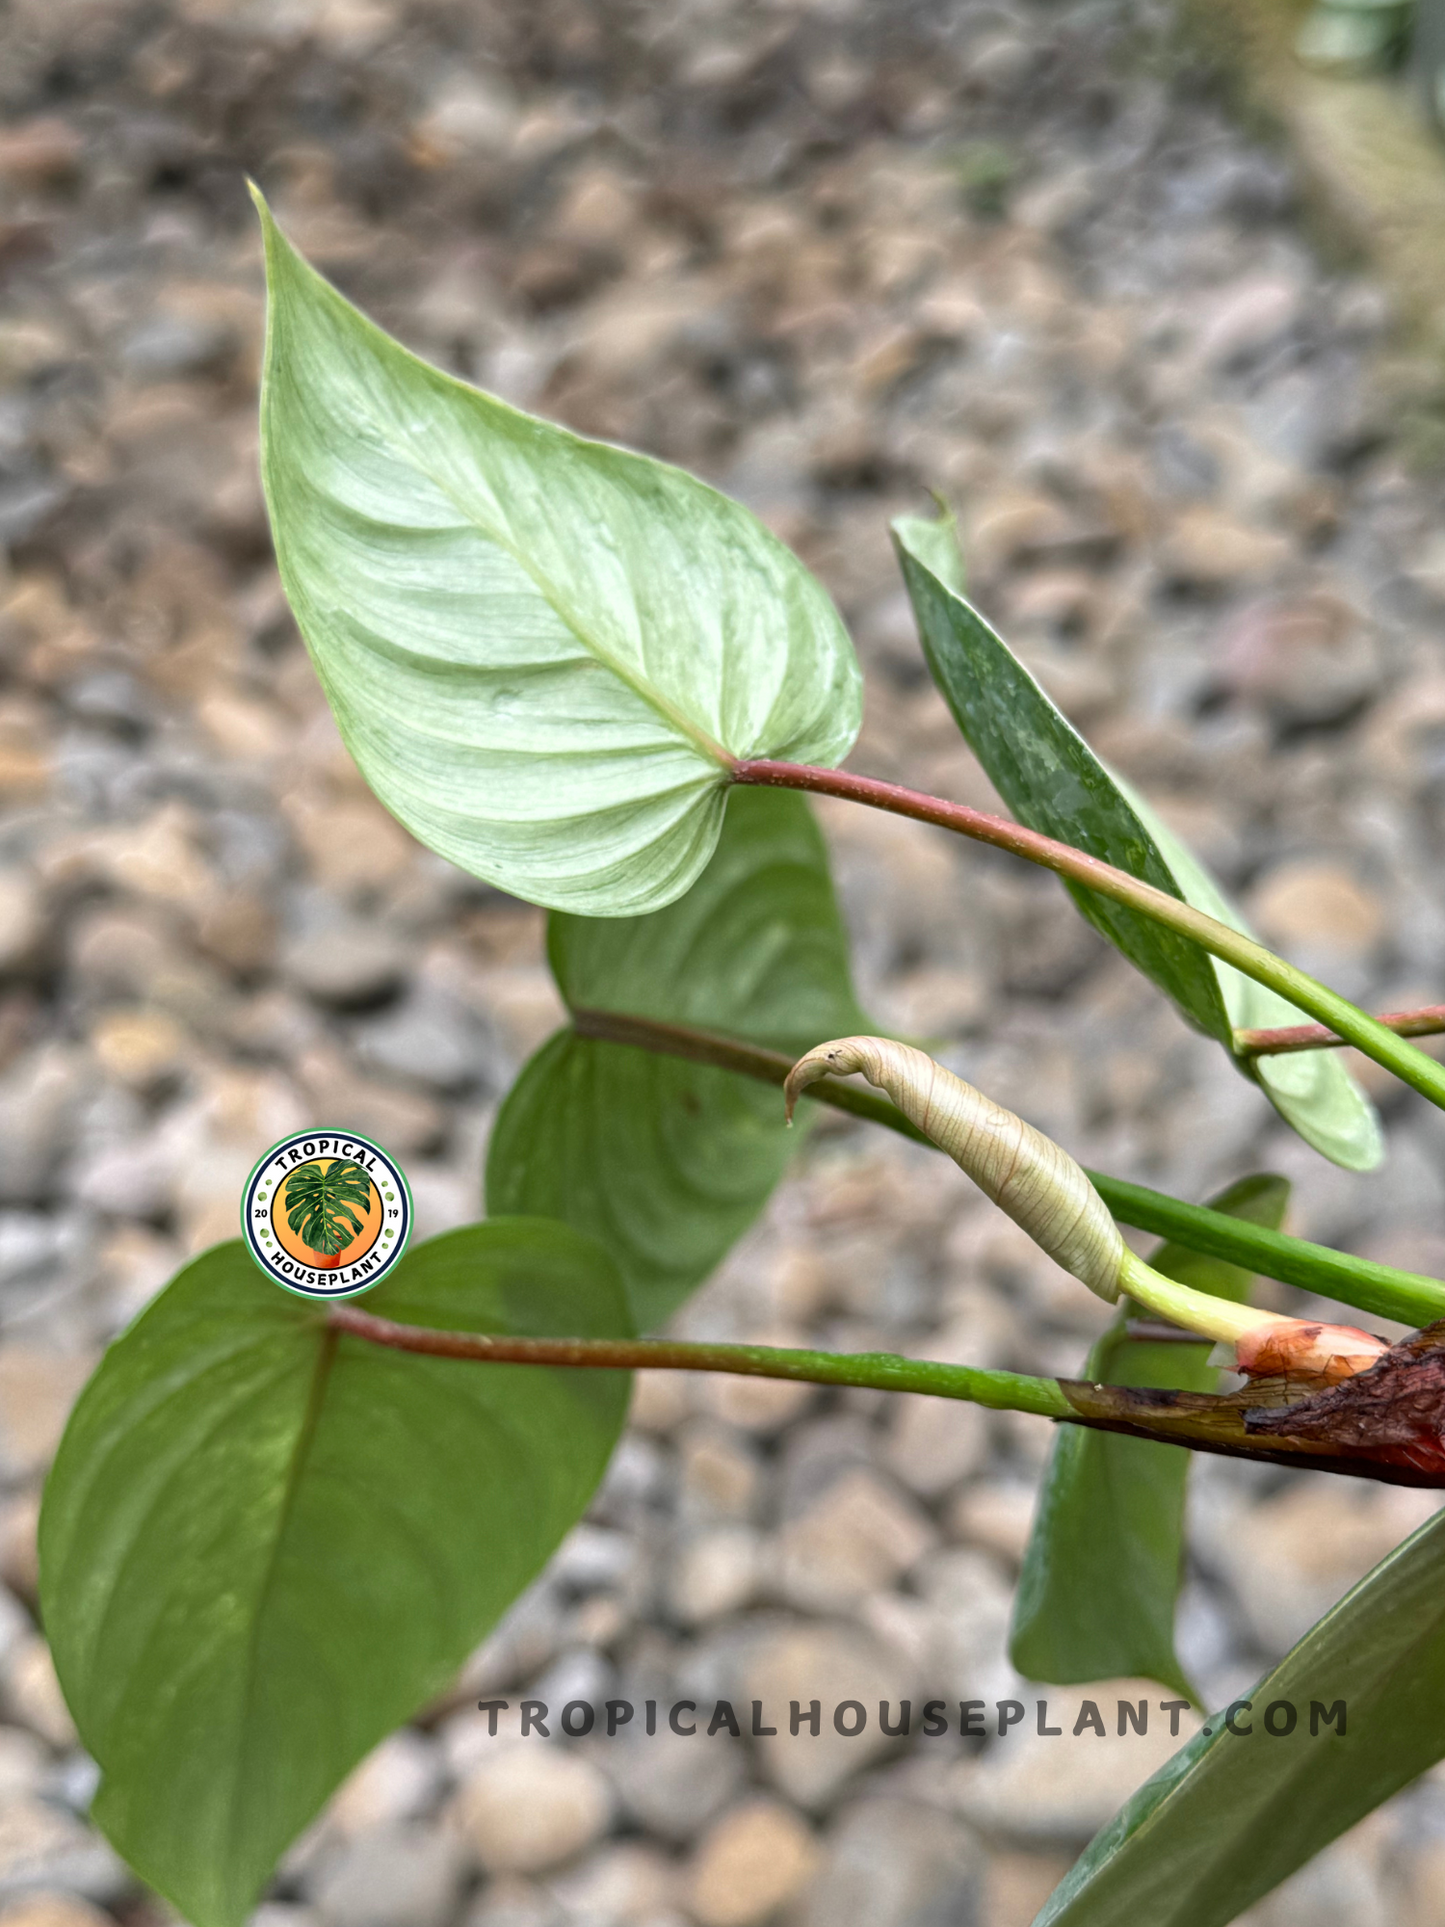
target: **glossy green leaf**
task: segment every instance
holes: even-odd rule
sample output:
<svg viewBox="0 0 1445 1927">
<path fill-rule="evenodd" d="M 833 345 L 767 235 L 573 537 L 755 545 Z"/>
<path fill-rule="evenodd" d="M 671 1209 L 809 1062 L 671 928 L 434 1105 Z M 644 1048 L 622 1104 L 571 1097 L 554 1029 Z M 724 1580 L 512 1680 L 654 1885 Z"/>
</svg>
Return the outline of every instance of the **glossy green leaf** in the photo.
<svg viewBox="0 0 1445 1927">
<path fill-rule="evenodd" d="M 1116 1927 L 1123 1921 L 1148 1921 L 1151 1927 L 1223 1927 L 1361 1818 L 1445 1755 L 1445 1514 L 1437 1514 L 1374 1569 L 1247 1696 L 1252 1710 L 1235 1713 L 1236 1724 L 1254 1730 L 1233 1734 L 1219 1714 L 1146 1783 L 1095 1840 L 1040 1913 L 1033 1927 Z M 1264 1726 L 1272 1707 L 1294 1708 L 1294 1731 L 1273 1733 Z M 1311 1709 L 1339 1704 L 1346 1708 L 1344 1734 Z M 1271 1719 L 1282 1730 L 1290 1716 L 1281 1709 Z"/>
<path fill-rule="evenodd" d="M 60 1680 L 82 1738 L 103 1771 L 93 1816 L 128 1862 L 198 1927 L 239 1927 L 280 1854 L 352 1766 L 385 1734 L 442 1690 L 490 1626 L 538 1571 L 588 1503 L 625 1420 L 628 1374 L 480 1364 L 405 1354 L 327 1330 L 325 1309 L 276 1289 L 235 1241 L 193 1261 L 109 1350 L 74 1410 L 47 1485 L 40 1531 L 42 1609 Z M 466 1331 L 611 1336 L 631 1331 L 613 1262 L 591 1241 L 556 1223 L 516 1220 L 468 1227 L 418 1245 L 366 1300 L 367 1310 L 406 1322 Z"/>
<path fill-rule="evenodd" d="M 474 874 L 531 901 L 593 915 L 637 914 L 680 896 L 703 870 L 720 828 L 729 758 L 776 757 L 833 764 L 851 747 L 860 721 L 860 676 L 849 639 L 823 589 L 749 511 L 677 469 L 532 418 L 420 361 L 364 318 L 294 252 L 257 196 L 266 242 L 269 307 L 262 403 L 262 471 L 283 583 L 348 747 L 381 801 L 423 842 Z"/>
<path fill-rule="evenodd" d="M 1027 1678 L 1061 1684 L 1120 1677 L 1150 1677 L 1197 1699 L 1173 1651 L 1173 1623 L 1183 1555 L 1185 1501 L 1190 1455 L 1181 1448 L 1078 1427 L 1059 1427 L 1043 1482 L 1015 1599 L 1010 1650 L 1013 1665 Z M 1207 1364 L 1211 1346 L 1129 1335 L 1142 1314 L 1125 1299 L 1114 1321 L 1090 1352 L 1082 1376 L 1090 1382 L 1212 1391 L 1218 1374 Z M 1149 1259 L 1155 1269 L 1191 1287 L 1239 1302 L 1247 1300 L 1254 1277 L 1239 1267 L 1169 1243 Z M 1286 1209 L 1290 1187 L 1285 1179 L 1262 1174 L 1243 1179 L 1209 1201 L 1209 1209 L 1277 1229 Z"/>
<path fill-rule="evenodd" d="M 929 667 L 968 742 L 1007 805 L 1021 822 L 1132 874 L 1242 931 L 1248 927 L 1199 864 L 1139 797 L 1096 756 L 1005 644 L 938 567 L 941 525 L 905 518 L 895 523 L 895 542 Z M 1131 909 L 1069 883 L 1069 889 L 1084 916 L 1172 999 L 1189 1022 L 1232 1050 L 1233 1029 L 1308 1021 L 1304 1013 L 1178 935 Z M 1336 1163 L 1351 1169 L 1371 1169 L 1382 1159 L 1383 1143 L 1376 1113 L 1335 1052 L 1321 1051 L 1253 1060 L 1235 1060 L 1307 1142 Z"/>
<path fill-rule="evenodd" d="M 785 1128 L 781 1093 L 720 1069 L 577 1035 L 570 1029 L 555 1035 L 528 1063 L 500 1111 L 490 1143 L 486 1180 L 487 1210 L 556 1216 L 598 1237 L 619 1262 L 640 1328 L 655 1327 L 707 1276 L 762 1209 L 800 1135 Z M 569 1009 L 612 1011 L 699 1026 L 798 1055 L 819 1041 L 870 1027 L 852 995 L 845 931 L 830 882 L 826 851 L 805 799 L 791 792 L 739 788 L 732 793 L 720 843 L 702 879 L 682 901 L 647 917 L 599 920 L 553 913 L 548 941 L 552 967 Z"/>
</svg>

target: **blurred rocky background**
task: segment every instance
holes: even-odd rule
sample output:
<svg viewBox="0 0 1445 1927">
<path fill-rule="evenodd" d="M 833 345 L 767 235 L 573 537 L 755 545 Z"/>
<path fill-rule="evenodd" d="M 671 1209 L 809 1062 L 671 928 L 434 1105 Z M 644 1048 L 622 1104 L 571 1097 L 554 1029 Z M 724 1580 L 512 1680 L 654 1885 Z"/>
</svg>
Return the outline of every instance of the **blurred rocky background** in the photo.
<svg viewBox="0 0 1445 1927">
<path fill-rule="evenodd" d="M 419 352 L 531 409 L 692 466 L 750 504 L 822 574 L 851 624 L 869 673 L 868 720 L 853 766 L 974 802 L 990 795 L 925 676 L 885 523 L 938 489 L 961 513 L 976 594 L 1093 742 L 1157 802 L 1291 956 L 1377 1008 L 1445 995 L 1445 528 L 1417 417 L 1387 379 L 1393 307 L 1366 272 L 1307 240 L 1290 156 L 1239 130 L 1162 7 L 1116 0 L 672 0 L 9 0 L 0 18 L 0 792 L 0 1920 L 4 1927 L 148 1927 L 165 1919 L 83 1821 L 92 1786 L 34 1621 L 37 1491 L 72 1398 L 102 1348 L 190 1252 L 233 1233 L 240 1181 L 268 1141 L 313 1120 L 367 1129 L 406 1161 L 424 1233 L 474 1216 L 488 1120 L 520 1063 L 558 1020 L 538 912 L 496 895 L 418 848 L 368 796 L 344 753 L 277 586 L 257 479 L 255 409 L 263 290 L 248 171 L 313 260 Z M 264 1927 L 970 1927 L 1023 1927 L 1086 1838 L 1171 1748 L 1157 1718 L 1148 1741 L 686 1740 L 488 1741 L 477 1694 L 511 1697 L 995 1698 L 1018 1690 L 1004 1653 L 1008 1605 L 1050 1427 L 921 1401 L 754 1383 L 650 1380 L 594 1512 L 476 1660 L 453 1701 L 384 1745 L 287 1862 Z M 826 814 L 866 1003 L 1102 1168 L 1194 1196 L 1261 1165 L 1295 1179 L 1297 1230 L 1418 1269 L 1445 1273 L 1445 1119 L 1366 1070 L 1390 1126 L 1390 1162 L 1368 1181 L 1325 1166 L 1082 925 L 1052 879 L 920 827 L 839 806 Z M 824 1130 L 760 1227 L 681 1322 L 689 1332 L 902 1349 L 1022 1369 L 1077 1370 L 1101 1310 L 930 1155 L 861 1127 Z M 1223 1703 L 1434 1506 L 1433 1497 L 1213 1461 L 1197 1464 L 1180 1648 L 1211 1703 Z M 1445 1780 L 1428 1776 L 1249 1916 L 1260 1927 L 1422 1927 L 1445 1920 Z"/>
</svg>

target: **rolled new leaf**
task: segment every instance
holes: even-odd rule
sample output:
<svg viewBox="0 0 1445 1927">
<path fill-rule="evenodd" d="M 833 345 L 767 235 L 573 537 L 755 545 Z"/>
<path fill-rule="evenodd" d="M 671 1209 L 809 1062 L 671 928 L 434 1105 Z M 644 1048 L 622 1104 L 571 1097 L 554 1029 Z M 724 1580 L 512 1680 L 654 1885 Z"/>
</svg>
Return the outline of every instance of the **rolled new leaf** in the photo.
<svg viewBox="0 0 1445 1927">
<path fill-rule="evenodd" d="M 1187 1329 L 1235 1346 L 1239 1368 L 1253 1377 L 1282 1376 L 1331 1385 L 1369 1369 L 1386 1350 L 1385 1341 L 1355 1328 L 1310 1322 L 1218 1298 L 1162 1276 L 1127 1248 L 1107 1207 L 1080 1166 L 1060 1146 L 915 1048 L 873 1036 L 856 1036 L 819 1045 L 795 1063 L 784 1085 L 789 1120 L 799 1094 L 822 1077 L 860 1072 L 878 1087 L 1052 1258 L 1103 1299 L 1114 1303 L 1123 1291 L 1139 1303 Z"/>
<path fill-rule="evenodd" d="M 1127 1249 L 1111 1214 L 1079 1165 L 1057 1144 L 915 1048 L 878 1037 L 858 1036 L 818 1045 L 795 1064 L 786 1081 L 785 1094 L 789 1119 L 799 1094 L 822 1077 L 860 1072 L 878 1087 L 1053 1259 L 1108 1303 L 1117 1300 Z"/>
</svg>

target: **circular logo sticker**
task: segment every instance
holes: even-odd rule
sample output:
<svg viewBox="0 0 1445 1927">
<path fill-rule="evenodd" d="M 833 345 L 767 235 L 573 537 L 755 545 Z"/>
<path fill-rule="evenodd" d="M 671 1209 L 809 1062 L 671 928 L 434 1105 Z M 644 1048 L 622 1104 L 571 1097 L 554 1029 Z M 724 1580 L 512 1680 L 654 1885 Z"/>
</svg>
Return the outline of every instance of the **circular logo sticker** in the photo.
<svg viewBox="0 0 1445 1927">
<path fill-rule="evenodd" d="M 347 1297 L 372 1289 L 394 1267 L 407 1245 L 413 1218 L 411 1193 L 400 1167 L 383 1148 L 355 1133 L 313 1130 L 293 1134 L 273 1145 L 253 1169 L 242 1197 L 242 1233 L 256 1263 L 274 1282 L 297 1295 L 327 1299 Z"/>
</svg>

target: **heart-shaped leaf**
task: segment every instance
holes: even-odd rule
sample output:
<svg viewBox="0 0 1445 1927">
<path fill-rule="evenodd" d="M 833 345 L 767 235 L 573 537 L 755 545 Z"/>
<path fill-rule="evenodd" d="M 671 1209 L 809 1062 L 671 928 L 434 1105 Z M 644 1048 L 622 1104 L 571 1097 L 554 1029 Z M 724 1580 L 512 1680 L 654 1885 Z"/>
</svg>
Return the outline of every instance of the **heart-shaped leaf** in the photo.
<svg viewBox="0 0 1445 1927">
<path fill-rule="evenodd" d="M 1140 878 L 1243 932 L 1247 926 L 1200 865 L 1148 807 L 1097 757 L 1028 672 L 938 564 L 945 524 L 904 516 L 893 523 L 896 547 L 929 667 L 967 741 L 1007 805 L 1021 822 Z M 1290 1003 L 1140 913 L 1069 883 L 1068 887 L 1084 916 L 1172 999 L 1190 1023 L 1233 1050 L 1233 1030 L 1310 1021 Z M 1301 1136 L 1322 1154 L 1348 1169 L 1371 1169 L 1380 1162 L 1384 1146 L 1376 1113 L 1335 1052 L 1319 1051 L 1235 1061 Z"/>
<path fill-rule="evenodd" d="M 719 833 L 730 761 L 759 756 L 836 763 L 850 747 L 860 722 L 860 677 L 851 644 L 824 590 L 748 510 L 675 468 L 539 421 L 421 362 L 366 319 L 296 255 L 257 196 L 266 242 L 269 307 L 262 403 L 262 471 L 283 584 L 347 745 L 378 797 L 422 842 L 476 875 L 531 901 L 603 917 L 653 910 L 681 895 L 702 871 Z"/>
<path fill-rule="evenodd" d="M 42 1609 L 61 1683 L 83 1741 L 103 1770 L 93 1815 L 120 1852 L 197 1927 L 240 1927 L 277 1858 L 351 1767 L 389 1730 L 443 1690 L 489 1627 L 534 1576 L 588 1503 L 625 1420 L 628 1374 L 484 1364 L 403 1354 L 327 1328 L 325 1309 L 276 1289 L 237 1242 L 216 1247 L 188 1265 L 108 1352 L 74 1409 L 46 1488 L 40 1533 Z M 556 1223 L 516 1220 L 467 1227 L 416 1246 L 366 1301 L 368 1310 L 403 1322 L 475 1332 L 615 1336 L 632 1329 L 614 1264 L 595 1243 Z"/>
<path fill-rule="evenodd" d="M 486 1188 L 488 1211 L 556 1216 L 593 1234 L 611 1250 L 623 1273 L 640 1328 L 656 1326 L 707 1276 L 761 1210 L 799 1138 L 785 1129 L 781 1094 L 727 1071 L 568 1031 L 555 1035 L 528 1063 L 499 1112 L 488 1153 Z M 621 1013 L 704 1028 L 799 1055 L 814 1043 L 869 1027 L 851 991 L 847 940 L 830 881 L 825 847 L 804 798 L 791 792 L 739 788 L 732 793 L 718 849 L 700 881 L 682 901 L 646 917 L 598 920 L 553 913 L 548 952 L 562 995 L 574 1013 Z"/>
<path fill-rule="evenodd" d="M 1117 1927 L 1121 1921 L 1148 1921 L 1152 1927 L 1223 1927 L 1334 1839 L 1445 1754 L 1445 1514 L 1437 1514 L 1375 1568 L 1246 1697 L 1251 1706 L 1235 1713 L 1236 1732 L 1218 1715 L 1138 1791 L 1094 1841 L 1037 1917 L 1033 1927 Z"/>
<path fill-rule="evenodd" d="M 1173 1625 L 1183 1551 L 1184 1507 L 1190 1455 L 1178 1447 L 1072 1426 L 1059 1427 L 1042 1485 L 1015 1599 L 1010 1651 L 1013 1664 L 1025 1678 L 1063 1684 L 1118 1677 L 1149 1677 L 1197 1699 L 1174 1654 Z M 1082 1375 L 1088 1382 L 1212 1391 L 1218 1375 L 1208 1363 L 1210 1346 L 1131 1334 L 1142 1313 L 1125 1298 L 1112 1325 L 1093 1346 Z M 1245 1303 L 1254 1277 L 1239 1267 L 1169 1243 L 1148 1260 L 1154 1269 L 1191 1287 Z M 1291 1188 L 1284 1178 L 1260 1175 L 1243 1179 L 1209 1201 L 1209 1209 L 1255 1224 L 1279 1227 Z"/>
</svg>

